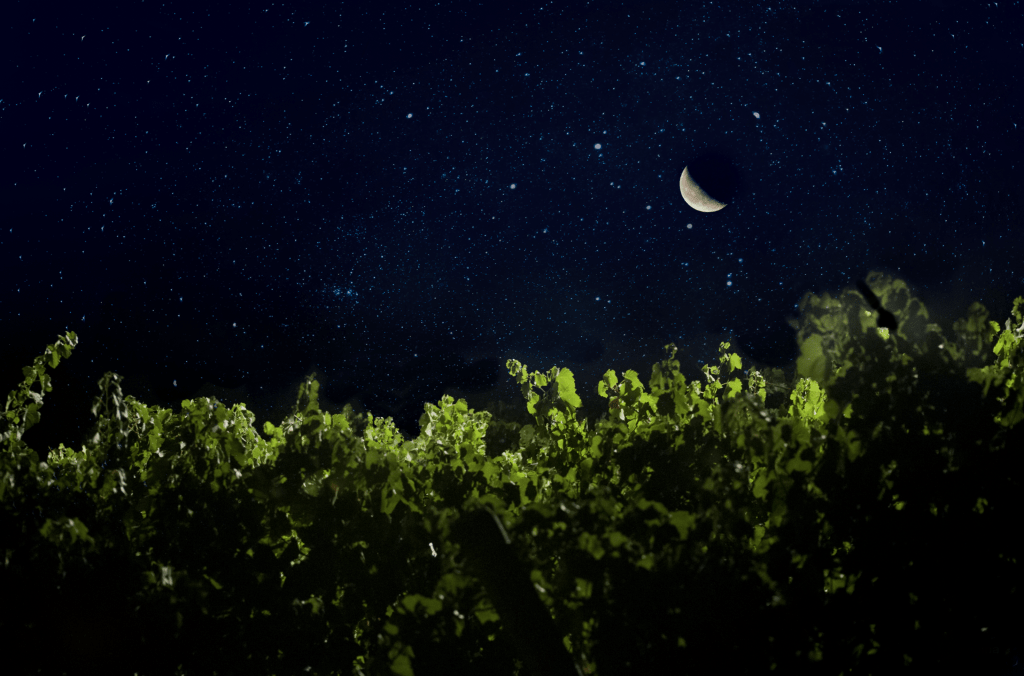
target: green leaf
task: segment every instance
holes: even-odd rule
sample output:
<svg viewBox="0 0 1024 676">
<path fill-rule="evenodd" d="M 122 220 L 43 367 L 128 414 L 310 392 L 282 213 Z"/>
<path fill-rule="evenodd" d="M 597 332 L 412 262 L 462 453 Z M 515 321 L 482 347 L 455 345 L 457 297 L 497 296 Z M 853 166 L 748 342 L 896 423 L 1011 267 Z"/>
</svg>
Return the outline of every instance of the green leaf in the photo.
<svg viewBox="0 0 1024 676">
<path fill-rule="evenodd" d="M 729 391 L 726 394 L 726 399 L 730 399 L 734 398 L 741 392 L 742 388 L 742 382 L 737 378 L 729 381 L 725 384 Z"/>
<path fill-rule="evenodd" d="M 767 495 L 767 486 L 769 482 L 769 478 L 766 470 L 762 467 L 757 469 L 752 475 L 752 493 L 756 499 L 764 499 Z"/>
<path fill-rule="evenodd" d="M 414 676 L 411 659 L 407 654 L 400 654 L 394 658 L 390 666 L 391 671 L 399 676 Z"/>
<path fill-rule="evenodd" d="M 578 541 L 580 549 L 591 554 L 595 559 L 599 560 L 604 556 L 605 551 L 601 544 L 600 540 L 596 535 L 585 532 L 578 535 Z"/>
<path fill-rule="evenodd" d="M 680 539 L 685 540 L 696 525 L 696 516 L 686 511 L 677 511 L 671 513 L 669 521 L 679 532 Z"/>
<path fill-rule="evenodd" d="M 729 354 L 730 366 L 733 371 L 738 371 L 742 370 L 742 361 L 739 355 L 734 353 Z"/>
<path fill-rule="evenodd" d="M 798 454 L 796 457 L 790 458 L 786 464 L 785 469 L 786 473 L 800 472 L 807 473 L 811 471 L 813 467 L 813 463 L 811 461 L 805 460 Z"/>
<path fill-rule="evenodd" d="M 490 622 L 499 622 L 500 618 L 493 606 L 478 604 L 474 611 L 474 613 L 478 621 L 482 624 Z"/>
<path fill-rule="evenodd" d="M 91 548 L 95 547 L 95 540 L 89 534 L 89 528 L 76 517 L 70 518 L 65 517 L 57 519 L 46 519 L 39 533 L 45 538 L 56 544 L 61 545 L 65 543 L 75 544 L 80 541 L 85 543 Z"/>
<path fill-rule="evenodd" d="M 827 361 L 822 348 L 822 336 L 818 334 L 811 334 L 800 345 L 801 354 L 797 359 L 797 372 L 801 377 L 810 378 L 819 382 L 824 382 L 825 378 Z"/>
<path fill-rule="evenodd" d="M 576 391 L 573 373 L 567 368 L 561 368 L 556 377 L 556 381 L 558 385 L 558 394 L 560 399 L 574 408 L 578 408 L 583 404 Z"/>
<path fill-rule="evenodd" d="M 425 612 L 428 616 L 437 613 L 442 609 L 443 605 L 442 601 L 417 594 L 411 594 L 403 597 L 400 602 L 405 609 L 409 612 L 414 612 L 418 606 L 422 606 Z"/>
</svg>

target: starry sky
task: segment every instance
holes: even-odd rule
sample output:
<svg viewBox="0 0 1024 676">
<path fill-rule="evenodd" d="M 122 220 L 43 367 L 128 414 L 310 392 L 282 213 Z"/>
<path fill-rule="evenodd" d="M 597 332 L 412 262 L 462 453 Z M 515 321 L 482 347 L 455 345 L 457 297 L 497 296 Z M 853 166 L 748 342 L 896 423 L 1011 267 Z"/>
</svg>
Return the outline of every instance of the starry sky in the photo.
<svg viewBox="0 0 1024 676">
<path fill-rule="evenodd" d="M 804 293 L 839 292 L 875 269 L 900 277 L 947 324 L 981 300 L 1000 322 L 1024 287 L 1022 69 L 1021 2 L 881 1 L 626 3 L 455 2 L 429 8 L 391 9 L 388 3 L 208 3 L 132 0 L 58 11 L 20 0 L 6 16 L 0 94 L 0 349 L 4 392 L 20 380 L 20 369 L 66 329 L 79 334 L 79 348 L 58 370 L 34 444 L 78 443 L 90 424 L 88 405 L 105 370 L 122 374 L 126 393 L 165 407 L 199 395 L 246 403 L 259 420 L 282 421 L 304 376 L 315 373 L 327 411 L 349 403 L 395 420 L 406 434 L 416 435 L 423 404 L 448 392 L 480 407 L 497 400 L 523 407 L 503 364 L 512 357 L 535 369 L 572 368 L 588 416 L 602 412 L 594 390 L 605 369 L 636 369 L 645 381 L 666 343 L 675 342 L 686 374 L 694 377 L 727 340 L 749 366 L 787 366 L 796 356 L 792 318 Z M 707 153 L 728 159 L 737 175 L 733 200 L 718 213 L 697 213 L 682 200 L 677 182 L 684 165 Z"/>
</svg>

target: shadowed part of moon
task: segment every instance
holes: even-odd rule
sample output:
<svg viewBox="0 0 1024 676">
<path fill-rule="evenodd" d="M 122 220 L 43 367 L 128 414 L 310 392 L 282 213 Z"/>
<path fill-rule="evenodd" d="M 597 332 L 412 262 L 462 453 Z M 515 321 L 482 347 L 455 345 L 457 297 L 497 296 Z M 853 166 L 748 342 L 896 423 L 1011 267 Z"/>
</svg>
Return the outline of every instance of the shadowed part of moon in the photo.
<svg viewBox="0 0 1024 676">
<path fill-rule="evenodd" d="M 689 167 L 685 167 L 681 176 L 679 184 L 681 193 L 686 203 L 697 211 L 706 212 L 715 212 L 723 208 L 727 204 L 715 199 L 704 190 L 694 179 L 689 170 Z"/>
</svg>

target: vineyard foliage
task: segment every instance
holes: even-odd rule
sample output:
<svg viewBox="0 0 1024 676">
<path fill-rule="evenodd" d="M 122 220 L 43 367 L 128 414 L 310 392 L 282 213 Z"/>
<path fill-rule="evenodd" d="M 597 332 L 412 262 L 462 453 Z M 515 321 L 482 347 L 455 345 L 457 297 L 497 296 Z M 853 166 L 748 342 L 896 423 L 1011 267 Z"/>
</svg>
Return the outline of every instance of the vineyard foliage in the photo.
<svg viewBox="0 0 1024 676">
<path fill-rule="evenodd" d="M 0 428 L 0 474 L 4 607 L 0 628 L 21 663 L 44 673 L 78 672 L 85 663 L 103 664 L 110 672 L 148 674 L 645 674 L 669 668 L 675 673 L 864 673 L 997 672 L 1006 668 L 1024 633 L 1021 613 L 1021 459 L 1024 452 L 1024 298 L 1015 300 L 1012 317 L 1001 327 L 976 303 L 946 337 L 903 282 L 875 274 L 867 281 L 899 323 L 896 331 L 876 327 L 877 316 L 856 292 L 805 297 L 796 326 L 800 355 L 792 383 L 775 371 L 746 370 L 727 342 L 697 381 L 684 378 L 670 344 L 645 385 L 635 371 L 606 373 L 596 389 L 607 400 L 608 414 L 592 424 L 581 418 L 575 378 L 565 367 L 539 373 L 511 360 L 507 369 L 524 396 L 530 424 L 503 420 L 448 397 L 425 406 L 418 437 L 406 440 L 387 418 L 320 410 L 317 381 L 306 379 L 290 418 L 257 431 L 252 412 L 211 399 L 185 400 L 176 413 L 123 396 L 119 375 L 105 374 L 92 409 L 96 428 L 81 449 L 60 446 L 43 455 L 24 444 L 24 432 L 38 423 L 53 369 L 70 356 L 78 338 L 69 332 L 24 370 L 25 381 L 8 396 Z"/>
</svg>

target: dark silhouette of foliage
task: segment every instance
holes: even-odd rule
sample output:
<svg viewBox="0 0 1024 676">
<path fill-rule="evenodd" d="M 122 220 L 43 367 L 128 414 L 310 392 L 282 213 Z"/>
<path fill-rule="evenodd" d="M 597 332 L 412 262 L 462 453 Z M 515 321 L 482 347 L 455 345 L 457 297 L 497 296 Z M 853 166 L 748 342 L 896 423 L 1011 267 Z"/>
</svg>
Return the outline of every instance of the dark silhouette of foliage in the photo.
<svg viewBox="0 0 1024 676">
<path fill-rule="evenodd" d="M 25 381 L 9 395 L 0 424 L 0 533 L 4 547 L 2 625 L 9 660 L 28 673 L 79 673 L 89 666 L 124 674 L 499 674 L 798 673 L 802 674 L 1007 673 L 1024 631 L 1020 605 L 1022 419 L 1024 415 L 1024 298 L 1002 328 L 976 303 L 947 338 L 902 282 L 872 274 L 859 292 L 805 297 L 796 329 L 801 352 L 793 382 L 751 370 L 723 342 L 719 362 L 688 383 L 670 345 L 645 386 L 634 371 L 605 373 L 597 392 L 608 400 L 608 415 L 595 423 L 579 420 L 575 378 L 567 368 L 534 373 L 514 360 L 506 365 L 526 399 L 528 422 L 495 419 L 447 396 L 424 407 L 419 437 L 407 441 L 387 418 L 320 411 L 316 380 L 302 384 L 292 416 L 257 433 L 252 412 L 207 398 L 183 401 L 178 413 L 122 396 L 119 375 L 107 373 L 92 408 L 96 430 L 81 450 L 59 446 L 42 457 L 21 439 L 38 422 L 53 370 L 78 342 L 69 332 L 24 370 Z"/>
</svg>

